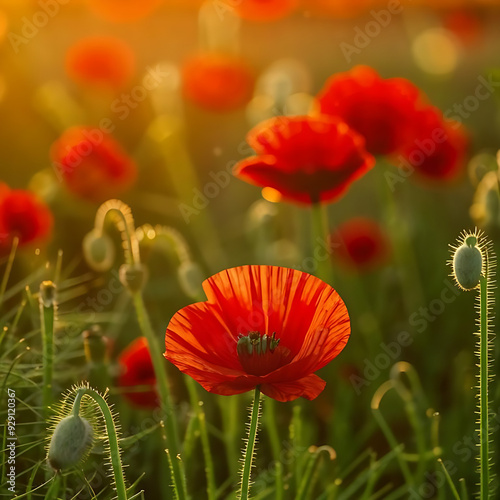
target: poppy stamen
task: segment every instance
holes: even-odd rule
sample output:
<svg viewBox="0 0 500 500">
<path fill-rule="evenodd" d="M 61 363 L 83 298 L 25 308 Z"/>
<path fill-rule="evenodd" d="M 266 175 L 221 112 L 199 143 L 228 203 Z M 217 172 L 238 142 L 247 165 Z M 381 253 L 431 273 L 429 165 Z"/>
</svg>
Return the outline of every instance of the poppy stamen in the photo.
<svg viewBox="0 0 500 500">
<path fill-rule="evenodd" d="M 237 345 L 237 352 L 239 356 L 247 354 L 252 355 L 254 352 L 259 355 L 266 354 L 267 350 L 272 354 L 279 345 L 280 339 L 275 339 L 276 331 L 270 337 L 266 334 L 262 335 L 257 331 L 251 331 L 246 335 L 240 334 Z"/>
<path fill-rule="evenodd" d="M 251 331 L 246 335 L 240 334 L 238 338 L 237 347 L 237 352 L 240 363 L 247 373 L 260 376 L 268 373 L 290 362 L 291 358 L 291 354 L 290 350 L 283 346 L 279 346 L 280 340 L 276 338 L 276 331 L 269 335 L 265 334 L 261 335 L 259 331 Z"/>
</svg>

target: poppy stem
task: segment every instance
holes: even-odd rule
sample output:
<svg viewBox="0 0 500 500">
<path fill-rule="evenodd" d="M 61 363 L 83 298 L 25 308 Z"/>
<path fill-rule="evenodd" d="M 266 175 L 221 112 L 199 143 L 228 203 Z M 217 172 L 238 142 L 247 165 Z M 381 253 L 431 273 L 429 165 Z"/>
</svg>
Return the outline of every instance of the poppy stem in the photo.
<svg viewBox="0 0 500 500">
<path fill-rule="evenodd" d="M 127 491 L 124 477 L 116 425 L 115 424 L 113 413 L 109 407 L 105 397 L 89 387 L 82 387 L 77 390 L 72 410 L 72 414 L 78 417 L 82 398 L 86 395 L 90 397 L 96 402 L 100 409 L 104 419 L 109 446 L 110 463 L 112 467 L 117 498 L 119 500 L 127 500 Z"/>
<path fill-rule="evenodd" d="M 488 319 L 488 269 L 486 269 L 486 276 L 480 278 L 480 294 L 479 298 L 480 308 L 480 332 L 479 336 L 480 380 L 479 408 L 480 418 L 479 424 L 480 444 L 480 500 L 486 500 L 490 498 L 489 492 L 490 488 L 490 462 L 489 439 L 489 410 L 488 406 L 489 358 Z"/>
<path fill-rule="evenodd" d="M 312 258 L 314 262 L 316 270 L 316 276 L 327 283 L 331 284 L 333 280 L 333 271 L 331 263 L 329 251 L 325 255 L 324 248 L 328 247 L 329 235 L 329 228 L 327 206 L 319 202 L 317 202 L 312 204 L 312 227 L 313 245 Z M 317 252 L 318 248 L 322 250 L 321 252 Z"/>
<path fill-rule="evenodd" d="M 174 414 L 172 408 L 168 383 L 164 362 L 157 340 L 156 336 L 152 328 L 140 291 L 133 294 L 133 299 L 141 331 L 147 340 L 157 383 L 160 399 L 163 418 L 165 419 L 165 429 L 168 446 L 167 452 L 172 470 L 174 485 L 178 500 L 183 500 L 187 498 L 187 493 L 185 476 L 180 455 L 180 447 L 178 441 L 178 432 Z"/>
<path fill-rule="evenodd" d="M 258 427 L 258 422 L 260 414 L 260 388 L 258 385 L 255 389 L 254 401 L 251 408 L 250 419 L 250 423 L 246 445 L 244 453 L 243 466 L 241 473 L 241 484 L 239 494 L 237 498 L 240 500 L 248 500 L 249 496 L 252 466 L 255 453 L 255 446 Z"/>
</svg>

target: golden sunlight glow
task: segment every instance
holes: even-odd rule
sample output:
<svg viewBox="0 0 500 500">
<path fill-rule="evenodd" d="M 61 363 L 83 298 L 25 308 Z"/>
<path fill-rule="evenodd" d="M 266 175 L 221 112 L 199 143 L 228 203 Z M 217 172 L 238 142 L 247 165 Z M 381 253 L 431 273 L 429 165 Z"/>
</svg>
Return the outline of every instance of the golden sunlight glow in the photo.
<svg viewBox="0 0 500 500">
<path fill-rule="evenodd" d="M 457 44 L 451 34 L 446 30 L 439 28 L 432 28 L 421 33 L 414 41 L 412 47 L 413 56 L 417 65 L 425 72 L 437 75 L 445 75 L 451 73 L 456 67 L 458 63 L 459 55 Z"/>
</svg>

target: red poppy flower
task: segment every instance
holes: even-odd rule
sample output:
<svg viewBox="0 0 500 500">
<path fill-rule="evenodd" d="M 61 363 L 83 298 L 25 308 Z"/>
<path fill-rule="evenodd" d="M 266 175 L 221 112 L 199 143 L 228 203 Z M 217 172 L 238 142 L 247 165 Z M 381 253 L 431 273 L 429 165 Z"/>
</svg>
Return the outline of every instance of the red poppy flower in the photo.
<svg viewBox="0 0 500 500">
<path fill-rule="evenodd" d="M 347 221 L 339 226 L 336 233 L 331 236 L 331 244 L 334 257 L 347 266 L 353 268 L 360 270 L 367 270 L 372 269 L 380 265 L 386 261 L 389 254 L 389 241 L 387 235 L 376 221 L 368 218 L 360 217 L 351 219 Z"/>
<path fill-rule="evenodd" d="M 67 75 L 79 84 L 83 84 L 112 89 L 120 89 L 130 81 L 135 71 L 135 56 L 131 48 L 124 42 L 114 37 L 108 36 L 93 36 L 81 39 L 67 50 L 65 63 Z"/>
<path fill-rule="evenodd" d="M 148 16 L 163 3 L 163 0 L 86 0 L 89 7 L 95 14 L 109 21 L 116 22 L 132 22 L 137 21 Z"/>
<path fill-rule="evenodd" d="M 194 102 L 201 107 L 214 111 L 224 112 L 233 110 L 242 107 L 251 99 L 254 85 L 254 74 L 250 67 L 241 59 L 235 56 L 212 53 L 203 53 L 190 58 L 184 63 L 182 71 L 183 81 L 183 91 L 186 98 Z"/>
<path fill-rule="evenodd" d="M 326 116 L 318 117 L 302 117 L 277 117 L 264 121 L 249 132 L 247 141 L 257 154 L 238 163 L 235 168 L 235 175 L 255 185 L 274 188 L 290 200 L 307 204 L 330 201 L 339 198 L 353 181 L 364 175 L 374 164 L 374 158 L 365 151 L 363 138 L 344 123 Z"/>
<path fill-rule="evenodd" d="M 413 169 L 425 179 L 445 181 L 454 179 L 462 173 L 466 158 L 468 142 L 464 127 L 459 123 L 452 120 L 446 121 L 438 108 L 428 107 L 416 113 L 416 130 L 414 140 L 405 147 L 396 161 L 397 165 L 411 172 Z"/>
<path fill-rule="evenodd" d="M 155 389 L 156 383 L 156 378 L 147 341 L 145 337 L 139 337 L 126 347 L 120 355 L 118 361 L 121 368 L 121 373 L 118 380 L 118 386 L 125 388 L 143 386 L 144 390 L 130 391 L 124 392 L 124 396 L 134 405 L 145 408 L 153 408 L 158 406 L 158 397 Z"/>
<path fill-rule="evenodd" d="M 289 15 L 298 5 L 298 0 L 240 0 L 235 7 L 237 12 L 240 17 L 253 21 L 274 21 Z M 233 5 L 236 2 L 232 2 Z"/>
<path fill-rule="evenodd" d="M 18 237 L 20 246 L 27 244 L 40 242 L 45 240 L 50 236 L 53 226 L 53 215 L 49 209 L 35 194 L 25 190 L 11 190 L 4 184 L 0 182 L 0 252 L 4 253 L 9 251 L 14 237 Z"/>
<path fill-rule="evenodd" d="M 170 321 L 166 333 L 166 358 L 202 385 L 207 391 L 223 395 L 243 393 L 259 386 L 263 393 L 279 401 L 290 401 L 300 397 L 314 400 L 324 388 L 325 382 L 314 373 L 338 355 L 347 343 L 350 333 L 350 324 L 347 310 L 341 298 L 334 289 L 314 276 L 292 269 L 269 266 L 244 266 L 223 271 L 206 280 L 202 285 L 209 301 L 190 305 L 177 312 Z"/>
<path fill-rule="evenodd" d="M 347 72 L 336 74 L 329 79 L 318 97 L 322 113 L 336 116 L 343 120 L 352 128 L 365 137 L 367 150 L 373 154 L 389 154 L 399 149 L 413 139 L 414 135 L 415 111 L 421 107 L 422 96 L 417 87 L 408 80 L 401 78 L 382 79 L 374 69 L 366 66 L 358 66 Z"/>
<path fill-rule="evenodd" d="M 51 147 L 51 156 L 56 172 L 62 179 L 70 191 L 81 197 L 92 201 L 101 202 L 119 195 L 131 187 L 137 178 L 137 167 L 133 161 L 110 135 L 99 130 L 85 127 L 74 127 L 66 131 Z"/>
</svg>

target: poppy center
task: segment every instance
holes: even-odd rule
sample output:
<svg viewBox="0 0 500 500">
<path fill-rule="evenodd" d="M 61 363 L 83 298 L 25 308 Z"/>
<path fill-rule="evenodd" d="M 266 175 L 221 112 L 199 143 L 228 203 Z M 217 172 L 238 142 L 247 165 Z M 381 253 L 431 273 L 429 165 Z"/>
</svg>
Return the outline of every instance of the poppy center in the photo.
<svg viewBox="0 0 500 500">
<path fill-rule="evenodd" d="M 238 357 L 243 369 L 249 374 L 259 376 L 265 375 L 288 363 L 292 357 L 289 349 L 279 345 L 280 340 L 275 337 L 276 333 L 274 332 L 270 336 L 266 334 L 262 335 L 257 331 L 251 331 L 246 335 L 240 334 L 237 344 L 237 351 Z"/>
</svg>

